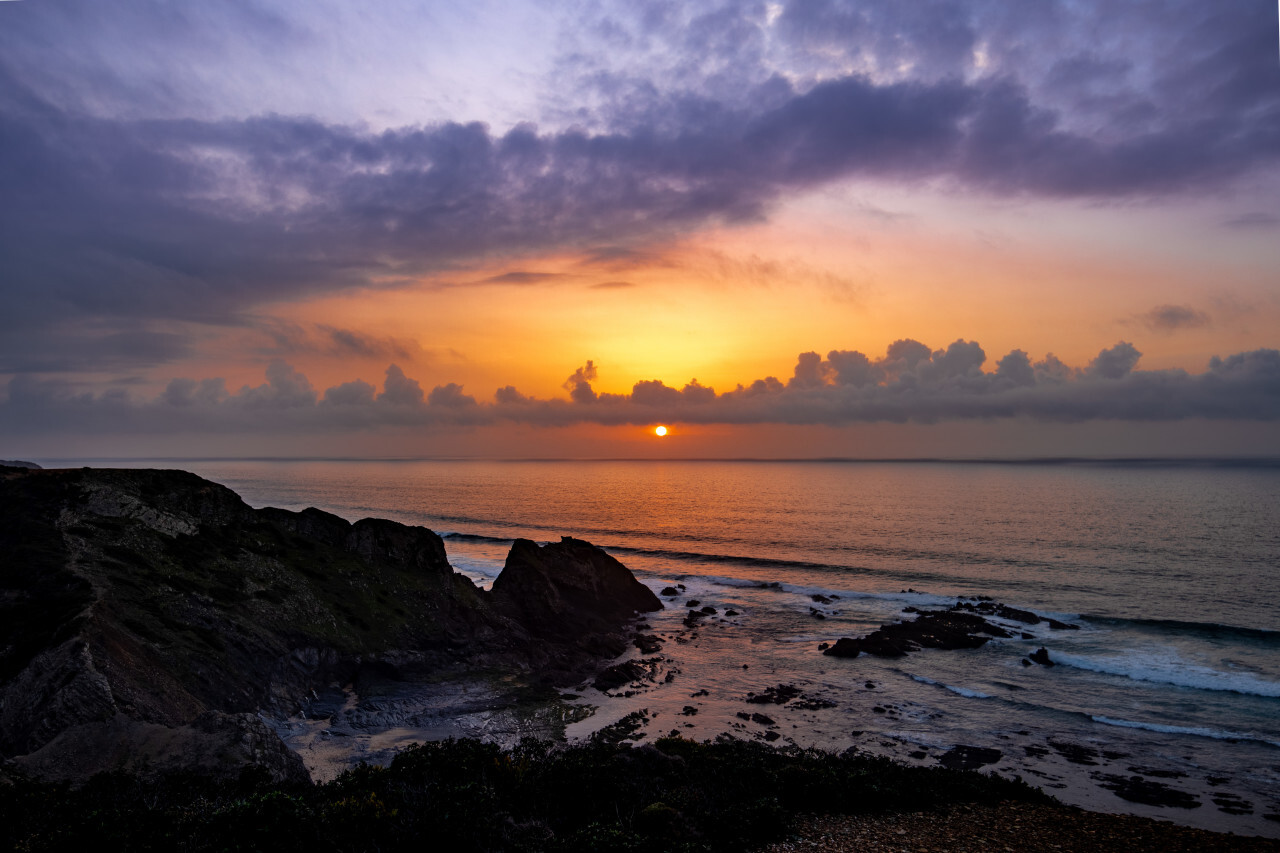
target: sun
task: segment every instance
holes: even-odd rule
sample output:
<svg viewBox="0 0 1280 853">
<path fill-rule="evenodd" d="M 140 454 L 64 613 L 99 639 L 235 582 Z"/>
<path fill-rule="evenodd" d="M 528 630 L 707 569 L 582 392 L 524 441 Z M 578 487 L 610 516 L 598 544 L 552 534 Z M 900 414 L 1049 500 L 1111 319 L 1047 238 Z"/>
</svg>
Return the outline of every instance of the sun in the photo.
<svg viewBox="0 0 1280 853">
<path fill-rule="evenodd" d="M 662 425 L 660 425 L 655 428 L 654 432 L 656 436 L 661 437 L 665 437 L 668 433 L 668 428 Z"/>
</svg>

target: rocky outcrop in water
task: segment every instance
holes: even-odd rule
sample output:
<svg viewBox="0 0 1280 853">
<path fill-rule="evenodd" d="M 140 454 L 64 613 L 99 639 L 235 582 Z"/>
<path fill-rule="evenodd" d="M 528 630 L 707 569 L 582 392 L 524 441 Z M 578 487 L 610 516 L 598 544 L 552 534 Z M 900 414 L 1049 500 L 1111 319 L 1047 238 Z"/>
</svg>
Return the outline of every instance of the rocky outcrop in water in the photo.
<svg viewBox="0 0 1280 853">
<path fill-rule="evenodd" d="M 980 647 L 994 637 L 1011 637 L 1010 633 L 974 614 L 957 612 L 930 612 L 918 615 L 915 620 L 883 626 L 864 638 L 842 638 L 824 651 L 823 655 L 851 658 L 864 653 L 879 657 L 901 657 L 920 648 L 955 649 Z"/>
<path fill-rule="evenodd" d="M 572 539 L 544 549 L 517 543 L 498 591 L 491 596 L 451 569 L 440 538 L 429 530 L 371 518 L 353 523 L 319 510 L 252 509 L 228 489 L 181 471 L 86 469 L 47 470 L 0 468 L 0 726 L 0 755 L 34 772 L 71 778 L 114 767 L 235 771 L 254 763 L 280 779 L 298 778 L 302 764 L 254 714 L 290 715 L 316 685 L 351 682 L 368 669 L 390 678 L 461 666 L 510 671 L 536 681 L 578 678 L 627 643 L 626 623 L 637 609 L 651 609 L 656 599 L 617 562 L 587 543 Z"/>
<path fill-rule="evenodd" d="M 916 614 L 913 620 L 883 626 L 863 638 L 840 638 L 833 644 L 820 646 L 824 655 L 851 659 L 863 654 L 894 659 L 923 648 L 948 650 L 978 648 L 993 638 L 1011 638 L 1014 634 L 983 617 L 992 616 L 1023 624 L 1036 625 L 1043 623 L 1056 630 L 1078 630 L 1079 626 L 1040 616 L 1030 611 L 1013 608 L 984 598 L 971 601 L 960 600 L 948 610 L 921 611 L 914 607 L 906 608 L 906 612 Z M 1042 648 L 1029 659 L 1046 666 L 1053 666 L 1046 649 Z M 1020 633 L 1025 640 L 1031 638 L 1030 634 Z"/>
</svg>

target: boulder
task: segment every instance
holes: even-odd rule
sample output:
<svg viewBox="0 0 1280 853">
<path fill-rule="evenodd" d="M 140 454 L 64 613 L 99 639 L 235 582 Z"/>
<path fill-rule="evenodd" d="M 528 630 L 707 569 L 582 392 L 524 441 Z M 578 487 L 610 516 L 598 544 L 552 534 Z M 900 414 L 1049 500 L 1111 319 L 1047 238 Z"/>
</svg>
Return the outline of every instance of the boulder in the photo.
<svg viewBox="0 0 1280 853">
<path fill-rule="evenodd" d="M 517 539 L 513 544 L 503 569 L 492 585 L 490 599 L 497 610 L 520 624 L 536 636 L 572 642 L 593 634 L 614 634 L 638 612 L 648 612 L 664 609 L 662 603 L 654 593 L 638 581 L 625 566 L 601 549 L 587 542 L 564 536 L 560 542 L 540 547 L 529 539 Z"/>
<path fill-rule="evenodd" d="M 1042 646 L 1035 652 L 1028 656 L 1031 661 L 1046 667 L 1052 667 L 1056 665 L 1054 661 L 1050 658 L 1049 654 L 1046 648 Z"/>
</svg>

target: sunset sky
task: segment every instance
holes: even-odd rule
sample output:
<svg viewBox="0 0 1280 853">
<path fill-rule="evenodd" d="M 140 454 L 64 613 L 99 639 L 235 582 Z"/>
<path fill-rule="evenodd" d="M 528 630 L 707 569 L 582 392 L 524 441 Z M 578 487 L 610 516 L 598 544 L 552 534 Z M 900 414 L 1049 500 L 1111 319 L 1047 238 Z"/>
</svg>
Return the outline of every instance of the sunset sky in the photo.
<svg viewBox="0 0 1280 853">
<path fill-rule="evenodd" d="M 1280 56 L 1274 0 L 1167 2 L 599 2 L 340 3 L 18 0 L 0 4 L 0 457 L 209 456 L 967 457 L 1280 455 Z"/>
</svg>

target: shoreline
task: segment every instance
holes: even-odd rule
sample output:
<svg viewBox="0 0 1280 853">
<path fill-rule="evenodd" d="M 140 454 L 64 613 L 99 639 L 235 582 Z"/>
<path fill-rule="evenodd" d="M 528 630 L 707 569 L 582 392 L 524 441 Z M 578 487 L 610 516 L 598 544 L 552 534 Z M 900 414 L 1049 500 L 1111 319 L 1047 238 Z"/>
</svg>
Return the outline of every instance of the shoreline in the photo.
<svg viewBox="0 0 1280 853">
<path fill-rule="evenodd" d="M 834 756 L 846 751 L 918 770 L 950 768 L 970 770 L 1032 785 L 1067 807 L 1113 817 L 1134 817 L 1217 834 L 1280 839 L 1280 814 L 1241 792 L 1241 780 L 1207 773 L 1194 775 L 1170 768 L 1167 749 L 1146 754 L 1116 749 L 1117 744 L 1027 733 L 994 743 L 975 736 L 963 744 L 929 742 L 906 731 L 851 731 L 846 726 L 857 721 L 851 710 L 822 697 L 832 694 L 803 689 L 786 701 L 753 701 L 740 692 L 699 688 L 677 669 L 634 651 L 621 660 L 643 664 L 637 679 L 601 693 L 589 681 L 540 701 L 514 700 L 510 685 L 478 677 L 419 683 L 383 684 L 373 697 L 374 713 L 361 711 L 361 699 L 351 687 L 321 691 L 313 718 L 267 721 L 303 759 L 315 782 L 325 783 L 361 761 L 389 765 L 401 749 L 414 743 L 474 737 L 504 748 L 515 748 L 522 737 L 550 738 L 566 749 L 600 740 L 636 748 L 670 736 L 704 744 L 734 740 L 780 748 L 817 749 Z M 868 690 L 886 711 L 860 723 L 913 711 L 884 693 L 881 683 Z M 751 698 L 782 699 L 790 693 L 778 685 Z M 1176 750 L 1176 737 L 1164 736 L 1169 749 Z"/>
</svg>

